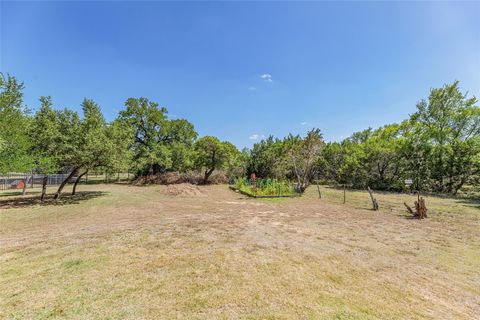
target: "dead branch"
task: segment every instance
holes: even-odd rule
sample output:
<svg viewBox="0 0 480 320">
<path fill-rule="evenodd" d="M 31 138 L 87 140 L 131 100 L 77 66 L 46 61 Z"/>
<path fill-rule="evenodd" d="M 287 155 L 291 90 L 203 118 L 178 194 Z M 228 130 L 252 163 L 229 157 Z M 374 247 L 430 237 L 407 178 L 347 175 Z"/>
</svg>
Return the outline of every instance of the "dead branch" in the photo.
<svg viewBox="0 0 480 320">
<path fill-rule="evenodd" d="M 379 208 L 377 200 L 375 199 L 372 191 L 368 186 L 367 188 L 370 195 L 373 207 L 373 210 L 377 211 Z"/>
</svg>

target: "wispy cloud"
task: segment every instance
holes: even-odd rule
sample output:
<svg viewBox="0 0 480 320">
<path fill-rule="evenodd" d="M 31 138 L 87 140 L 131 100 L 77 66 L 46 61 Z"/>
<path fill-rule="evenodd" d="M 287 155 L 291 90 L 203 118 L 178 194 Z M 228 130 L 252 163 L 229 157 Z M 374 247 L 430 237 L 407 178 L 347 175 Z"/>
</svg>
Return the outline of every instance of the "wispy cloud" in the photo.
<svg viewBox="0 0 480 320">
<path fill-rule="evenodd" d="M 308 123 L 306 122 L 301 122 L 300 124 L 303 126 L 304 126 Z"/>
<path fill-rule="evenodd" d="M 266 74 L 263 74 L 259 77 L 263 80 L 267 82 L 273 82 L 272 75 L 268 73 L 264 73 Z"/>
<path fill-rule="evenodd" d="M 249 139 L 257 141 L 261 139 L 265 138 L 265 136 L 260 134 L 252 134 L 249 138 Z"/>
<path fill-rule="evenodd" d="M 256 89 L 256 87 L 252 86 L 251 86 L 247 89 L 250 91 L 255 91 Z"/>
</svg>

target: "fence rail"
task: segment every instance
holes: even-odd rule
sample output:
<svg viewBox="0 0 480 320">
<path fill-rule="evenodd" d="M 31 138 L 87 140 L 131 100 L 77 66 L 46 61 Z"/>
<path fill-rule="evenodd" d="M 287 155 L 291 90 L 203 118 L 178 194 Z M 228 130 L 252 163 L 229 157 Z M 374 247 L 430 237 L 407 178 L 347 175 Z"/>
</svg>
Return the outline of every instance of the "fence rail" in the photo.
<svg viewBox="0 0 480 320">
<path fill-rule="evenodd" d="M 15 189 L 23 189 L 24 185 L 28 188 L 38 188 L 42 186 L 42 182 L 45 175 L 41 174 L 21 173 L 9 173 L 4 175 L 0 175 L 0 190 Z M 64 173 L 60 174 L 51 174 L 47 175 L 48 179 L 48 185 L 60 185 L 69 174 L 70 173 Z"/>
</svg>

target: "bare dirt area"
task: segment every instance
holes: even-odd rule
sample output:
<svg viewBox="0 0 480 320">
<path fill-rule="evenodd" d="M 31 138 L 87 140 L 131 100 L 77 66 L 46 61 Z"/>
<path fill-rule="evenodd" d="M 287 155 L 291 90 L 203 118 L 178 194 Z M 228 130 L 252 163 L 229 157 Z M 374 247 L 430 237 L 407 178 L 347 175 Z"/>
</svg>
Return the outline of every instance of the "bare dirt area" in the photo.
<svg viewBox="0 0 480 320">
<path fill-rule="evenodd" d="M 168 185 L 166 188 L 165 194 L 175 196 L 203 196 L 207 193 L 206 192 L 205 188 L 200 188 L 199 186 L 191 184 L 185 183 L 181 183 L 183 184 Z"/>
<path fill-rule="evenodd" d="M 324 189 L 321 201 L 312 187 L 302 198 L 263 200 L 248 198 L 229 190 L 226 186 L 158 185 L 142 187 L 100 184 L 91 186 L 80 186 L 79 191 L 97 195 L 53 206 L 22 200 L 23 205 L 16 206 L 15 196 L 7 196 L 8 206 L 0 207 L 0 318 L 11 319 L 476 319 L 480 312 L 480 206 L 475 202 L 427 197 L 430 218 L 423 220 L 408 219 L 402 202 L 414 198 L 403 195 L 377 194 L 381 211 L 369 210 L 368 194 L 352 192 L 347 195 L 347 203 L 342 205 L 340 190 Z"/>
</svg>

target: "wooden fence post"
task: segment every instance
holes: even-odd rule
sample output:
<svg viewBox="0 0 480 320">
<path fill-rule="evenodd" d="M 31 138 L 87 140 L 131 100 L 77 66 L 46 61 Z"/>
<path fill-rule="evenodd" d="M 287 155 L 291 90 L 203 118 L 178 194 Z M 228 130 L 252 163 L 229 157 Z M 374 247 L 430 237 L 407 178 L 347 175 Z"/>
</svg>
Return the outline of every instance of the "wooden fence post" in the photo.
<svg viewBox="0 0 480 320">
<path fill-rule="evenodd" d="M 27 175 L 25 175 L 23 189 L 22 195 L 26 195 L 26 191 L 27 187 L 28 179 Z"/>
<path fill-rule="evenodd" d="M 319 196 L 320 200 L 322 198 L 321 191 L 319 186 L 317 183 L 317 189 Z"/>
<path fill-rule="evenodd" d="M 346 186 L 344 183 L 344 188 L 343 192 L 344 190 L 343 195 L 343 204 L 347 203 L 346 202 Z"/>
</svg>

